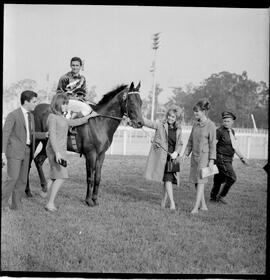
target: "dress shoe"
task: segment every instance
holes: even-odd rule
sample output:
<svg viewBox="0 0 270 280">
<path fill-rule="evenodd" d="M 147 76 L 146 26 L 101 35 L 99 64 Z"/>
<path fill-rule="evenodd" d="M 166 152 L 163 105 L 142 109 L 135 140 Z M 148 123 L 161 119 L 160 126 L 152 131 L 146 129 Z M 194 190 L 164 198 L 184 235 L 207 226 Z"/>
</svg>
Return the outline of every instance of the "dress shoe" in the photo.
<svg viewBox="0 0 270 280">
<path fill-rule="evenodd" d="M 58 209 L 54 207 L 48 207 L 47 205 L 44 207 L 46 211 L 52 212 L 56 212 Z"/>
<path fill-rule="evenodd" d="M 217 201 L 224 204 L 228 204 L 228 203 L 222 196 L 218 196 L 217 199 Z"/>
<path fill-rule="evenodd" d="M 213 197 L 210 197 L 209 201 L 212 202 L 217 202 L 217 198 Z"/>
<path fill-rule="evenodd" d="M 19 208 L 17 204 L 11 204 L 10 208 L 11 210 L 15 210 L 15 211 L 19 210 Z"/>
</svg>

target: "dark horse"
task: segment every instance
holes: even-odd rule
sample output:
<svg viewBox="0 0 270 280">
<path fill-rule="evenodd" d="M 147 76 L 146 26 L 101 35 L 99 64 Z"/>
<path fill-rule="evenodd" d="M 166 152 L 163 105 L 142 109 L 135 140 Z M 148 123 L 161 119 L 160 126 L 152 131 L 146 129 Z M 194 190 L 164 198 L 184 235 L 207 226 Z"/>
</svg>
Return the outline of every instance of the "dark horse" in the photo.
<svg viewBox="0 0 270 280">
<path fill-rule="evenodd" d="M 142 102 L 139 94 L 140 82 L 135 89 L 134 87 L 133 81 L 130 86 L 122 85 L 104 95 L 102 99 L 95 105 L 92 105 L 92 109 L 100 115 L 89 119 L 88 123 L 77 127 L 77 134 L 75 135 L 77 144 L 77 150 L 74 149 L 69 136 L 67 145 L 69 151 L 76 152 L 84 155 L 86 160 L 87 186 L 87 190 L 85 202 L 89 206 L 93 206 L 98 205 L 98 192 L 101 176 L 101 171 L 106 152 L 112 143 L 113 136 L 123 117 L 125 115 L 130 119 L 132 128 L 141 128 L 143 123 L 141 112 L 141 108 Z M 40 104 L 36 106 L 34 113 L 36 131 L 47 131 L 46 125 L 46 121 L 49 114 L 49 104 Z M 43 172 L 42 165 L 47 157 L 45 148 L 47 140 L 41 140 L 43 145 L 41 150 L 34 160 L 39 174 L 42 190 L 46 192 L 46 180 Z M 30 191 L 29 180 L 25 191 L 28 196 L 32 196 Z M 40 143 L 37 141 L 36 146 Z"/>
</svg>

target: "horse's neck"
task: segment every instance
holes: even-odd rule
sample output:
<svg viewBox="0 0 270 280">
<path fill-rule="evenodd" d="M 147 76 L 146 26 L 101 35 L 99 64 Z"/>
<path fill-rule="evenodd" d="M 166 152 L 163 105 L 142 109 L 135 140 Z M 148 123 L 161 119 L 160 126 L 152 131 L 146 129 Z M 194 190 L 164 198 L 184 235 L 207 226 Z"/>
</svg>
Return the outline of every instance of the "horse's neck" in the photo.
<svg viewBox="0 0 270 280">
<path fill-rule="evenodd" d="M 113 139 L 112 138 L 114 134 L 121 122 L 121 120 L 123 116 L 123 112 L 121 106 L 122 93 L 121 95 L 116 96 L 109 102 L 100 108 L 97 112 L 98 113 L 102 115 L 107 116 L 102 120 L 103 122 L 103 126 L 106 126 L 107 128 L 109 138 Z"/>
<path fill-rule="evenodd" d="M 121 118 L 123 117 L 123 113 L 121 107 L 120 96 L 116 96 L 109 102 L 103 106 L 99 109 L 97 111 L 99 114 L 108 116 L 117 118 Z"/>
</svg>

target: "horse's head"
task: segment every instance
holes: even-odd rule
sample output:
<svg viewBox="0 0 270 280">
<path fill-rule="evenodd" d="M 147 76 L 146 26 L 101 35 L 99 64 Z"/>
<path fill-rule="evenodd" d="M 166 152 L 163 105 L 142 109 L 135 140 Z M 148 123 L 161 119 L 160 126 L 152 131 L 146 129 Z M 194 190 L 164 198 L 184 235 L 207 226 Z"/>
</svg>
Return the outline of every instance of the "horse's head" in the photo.
<svg viewBox="0 0 270 280">
<path fill-rule="evenodd" d="M 123 98 L 125 103 L 124 108 L 125 106 L 124 110 L 125 114 L 130 120 L 129 124 L 133 127 L 136 128 L 141 128 L 143 125 L 143 121 L 142 114 L 141 110 L 142 102 L 139 92 L 140 86 L 140 82 L 134 89 L 134 83 L 132 82 L 126 93 L 125 91 Z"/>
</svg>

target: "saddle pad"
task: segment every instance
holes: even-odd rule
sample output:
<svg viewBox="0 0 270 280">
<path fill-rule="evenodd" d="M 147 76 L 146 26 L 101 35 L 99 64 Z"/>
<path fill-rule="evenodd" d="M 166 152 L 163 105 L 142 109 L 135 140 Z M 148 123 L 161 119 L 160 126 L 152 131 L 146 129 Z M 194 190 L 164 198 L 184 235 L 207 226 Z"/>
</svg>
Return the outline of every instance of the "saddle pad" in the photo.
<svg viewBox="0 0 270 280">
<path fill-rule="evenodd" d="M 81 112 L 84 116 L 88 115 L 92 111 L 91 107 L 87 104 L 78 100 L 70 99 L 68 105 L 68 111 L 79 112 Z"/>
</svg>

